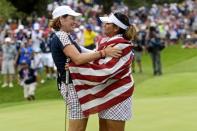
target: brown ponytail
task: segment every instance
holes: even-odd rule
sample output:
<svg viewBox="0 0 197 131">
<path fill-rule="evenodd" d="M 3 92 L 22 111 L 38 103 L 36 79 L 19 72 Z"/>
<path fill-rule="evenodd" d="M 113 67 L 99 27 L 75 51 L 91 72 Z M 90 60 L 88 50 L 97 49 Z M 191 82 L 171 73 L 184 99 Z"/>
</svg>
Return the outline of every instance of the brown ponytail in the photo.
<svg viewBox="0 0 197 131">
<path fill-rule="evenodd" d="M 136 27 L 134 25 L 130 25 L 127 30 L 126 30 L 124 34 L 124 38 L 128 40 L 135 40 L 136 39 L 137 31 Z"/>
</svg>

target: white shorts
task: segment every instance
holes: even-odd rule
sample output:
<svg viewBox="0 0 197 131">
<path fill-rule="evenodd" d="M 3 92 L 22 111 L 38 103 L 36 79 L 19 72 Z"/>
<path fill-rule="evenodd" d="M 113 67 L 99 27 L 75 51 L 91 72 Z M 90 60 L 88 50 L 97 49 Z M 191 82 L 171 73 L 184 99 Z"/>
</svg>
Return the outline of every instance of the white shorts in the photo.
<svg viewBox="0 0 197 131">
<path fill-rule="evenodd" d="M 23 85 L 24 91 L 24 98 L 27 98 L 31 95 L 35 95 L 36 86 L 36 82 L 29 84 L 25 84 Z"/>
<path fill-rule="evenodd" d="M 14 61 L 15 60 L 3 60 L 2 63 L 2 74 L 15 74 Z"/>
<path fill-rule="evenodd" d="M 43 53 L 43 59 L 42 57 L 44 66 L 50 67 L 53 68 L 54 64 L 53 60 L 52 55 L 51 53 Z"/>
<path fill-rule="evenodd" d="M 123 121 L 130 120 L 132 116 L 132 98 L 130 97 L 128 98 L 122 102 L 108 109 L 102 111 L 98 113 L 98 117 L 103 119 L 118 120 Z M 81 106 L 79 102 L 78 97 L 73 85 L 71 84 L 68 85 L 68 86 L 63 83 L 62 82 L 61 89 L 61 93 L 68 107 L 69 117 L 69 119 L 80 119 L 87 118 L 83 115 L 82 111 Z"/>
<path fill-rule="evenodd" d="M 43 59 L 42 61 L 43 54 L 41 53 L 35 53 L 34 56 L 34 58 L 32 62 L 31 63 L 31 67 L 32 69 L 43 68 Z"/>
</svg>

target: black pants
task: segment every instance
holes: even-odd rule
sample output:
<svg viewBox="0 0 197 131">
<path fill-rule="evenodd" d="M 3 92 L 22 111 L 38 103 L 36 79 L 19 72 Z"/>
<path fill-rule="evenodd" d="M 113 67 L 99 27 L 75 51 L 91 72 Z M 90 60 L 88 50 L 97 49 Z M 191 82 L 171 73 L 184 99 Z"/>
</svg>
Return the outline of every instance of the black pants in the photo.
<svg viewBox="0 0 197 131">
<path fill-rule="evenodd" d="M 151 59 L 152 59 L 153 73 L 155 75 L 161 75 L 162 73 L 161 59 L 160 55 L 160 51 L 158 50 L 154 50 L 156 51 L 150 52 Z"/>
</svg>

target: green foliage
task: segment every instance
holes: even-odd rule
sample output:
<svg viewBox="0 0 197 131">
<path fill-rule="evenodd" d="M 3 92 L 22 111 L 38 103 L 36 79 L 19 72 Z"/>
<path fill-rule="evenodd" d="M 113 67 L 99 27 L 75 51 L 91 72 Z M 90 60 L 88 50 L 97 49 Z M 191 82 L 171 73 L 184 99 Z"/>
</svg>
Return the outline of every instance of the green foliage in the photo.
<svg viewBox="0 0 197 131">
<path fill-rule="evenodd" d="M 5 20 L 6 20 L 11 17 L 17 14 L 16 12 L 16 8 L 9 2 L 5 0 L 0 0 L 0 10 L 1 8 L 0 15 L 0 19 Z"/>
<path fill-rule="evenodd" d="M 34 11 L 36 11 L 39 16 L 44 15 L 45 16 L 49 15 L 47 13 L 47 4 L 48 4 L 50 0 L 38 0 L 35 6 L 34 7 Z"/>
<path fill-rule="evenodd" d="M 113 3 L 113 0 L 101 0 L 101 1 L 103 5 L 104 13 L 109 14 L 111 10 L 111 7 Z"/>
<path fill-rule="evenodd" d="M 109 14 L 111 11 L 111 7 L 113 4 L 114 0 L 97 0 L 97 4 L 102 5 L 103 5 L 103 10 L 105 14 Z"/>
<path fill-rule="evenodd" d="M 34 14 L 41 16 L 41 15 L 45 15 L 47 14 L 46 11 L 47 13 L 46 7 L 47 9 L 47 4 L 52 0 L 25 0 L 25 2 L 23 2 L 20 0 L 9 0 L 15 7 L 16 9 L 17 7 L 17 10 L 26 14 L 27 15 L 29 15 L 33 13 Z"/>
</svg>

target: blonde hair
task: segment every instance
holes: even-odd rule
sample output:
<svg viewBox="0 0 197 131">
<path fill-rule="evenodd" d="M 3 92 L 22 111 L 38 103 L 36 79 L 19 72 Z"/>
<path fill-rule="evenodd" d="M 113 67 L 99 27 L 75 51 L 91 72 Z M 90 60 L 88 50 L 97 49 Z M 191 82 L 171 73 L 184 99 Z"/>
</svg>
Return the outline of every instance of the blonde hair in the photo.
<svg viewBox="0 0 197 131">
<path fill-rule="evenodd" d="M 58 18 L 54 19 L 55 20 L 50 20 L 50 24 L 49 22 L 50 27 L 57 31 L 60 30 L 61 25 L 59 16 Z"/>
<path fill-rule="evenodd" d="M 130 25 L 127 29 L 123 35 L 125 39 L 129 40 L 133 40 L 132 41 L 136 39 L 137 33 L 137 27 L 136 29 L 135 25 Z"/>
</svg>

